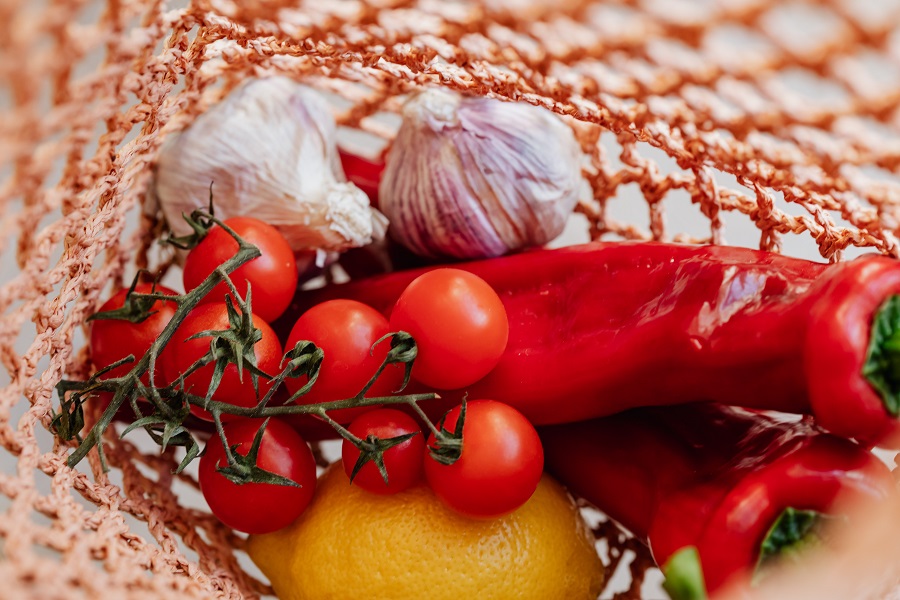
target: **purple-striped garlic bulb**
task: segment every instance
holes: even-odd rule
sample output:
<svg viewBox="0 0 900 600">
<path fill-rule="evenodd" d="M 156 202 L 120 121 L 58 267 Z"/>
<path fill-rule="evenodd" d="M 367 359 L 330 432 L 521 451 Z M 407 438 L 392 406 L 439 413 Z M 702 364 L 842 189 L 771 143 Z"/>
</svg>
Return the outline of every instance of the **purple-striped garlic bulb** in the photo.
<svg viewBox="0 0 900 600">
<path fill-rule="evenodd" d="M 474 258 L 499 256 L 525 247 L 544 244 L 560 234 L 583 189 L 582 166 L 583 154 L 570 128 L 549 111 L 530 105 L 477 97 L 464 97 L 442 88 L 424 90 L 410 99 L 403 108 L 403 122 L 388 155 L 379 190 L 379 205 L 390 221 L 389 232 L 396 240 L 420 256 Z"/>
</svg>

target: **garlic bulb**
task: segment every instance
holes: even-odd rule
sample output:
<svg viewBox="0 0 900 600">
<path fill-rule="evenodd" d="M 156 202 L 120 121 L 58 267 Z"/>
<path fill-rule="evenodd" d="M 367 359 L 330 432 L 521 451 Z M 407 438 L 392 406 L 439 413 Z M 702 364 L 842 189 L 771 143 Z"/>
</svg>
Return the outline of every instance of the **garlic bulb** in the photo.
<svg viewBox="0 0 900 600">
<path fill-rule="evenodd" d="M 411 98 L 403 108 L 403 123 L 387 157 L 385 171 L 379 187 L 379 207 L 389 218 L 391 236 L 419 255 L 473 258 L 496 256 L 531 245 L 544 244 L 560 234 L 584 184 L 581 172 L 583 154 L 570 128 L 546 110 L 529 105 L 482 98 L 467 98 L 443 89 L 428 89 Z"/>
<path fill-rule="evenodd" d="M 216 215 L 222 218 L 241 215 L 258 218 L 278 228 L 295 250 L 337 251 L 365 245 L 384 236 L 387 223 L 383 215 L 370 206 L 367 196 L 352 183 L 347 183 L 338 157 L 335 139 L 336 124 L 323 99 L 314 91 L 282 76 L 248 81 L 200 116 L 185 130 L 167 138 L 161 150 L 155 177 L 154 192 L 173 231 L 179 235 L 191 232 L 180 215 L 208 205 L 209 187 L 212 181 Z"/>
</svg>

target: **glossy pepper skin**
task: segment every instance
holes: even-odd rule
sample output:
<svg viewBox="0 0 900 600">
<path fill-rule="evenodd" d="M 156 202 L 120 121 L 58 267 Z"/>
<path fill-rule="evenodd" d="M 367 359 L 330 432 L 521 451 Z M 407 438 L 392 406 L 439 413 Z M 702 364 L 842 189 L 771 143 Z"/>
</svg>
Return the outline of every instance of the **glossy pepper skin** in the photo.
<svg viewBox="0 0 900 600">
<path fill-rule="evenodd" d="M 473 396 L 495 398 L 516 407 L 537 424 L 569 422 L 613 414 L 633 407 L 707 400 L 745 407 L 813 414 L 822 426 L 837 434 L 874 443 L 895 432 L 898 422 L 861 374 L 874 311 L 887 296 L 900 293 L 900 261 L 874 255 L 832 266 L 744 248 L 627 242 L 587 244 L 452 265 L 483 277 L 500 294 L 510 320 L 508 347 L 495 371 L 466 390 Z M 300 296 L 290 311 L 295 319 L 303 307 L 331 297 L 353 297 L 387 314 L 407 284 L 427 269 L 416 269 L 369 278 Z"/>
<path fill-rule="evenodd" d="M 339 149 L 339 155 L 343 169 L 348 179 L 363 191 L 369 198 L 372 207 L 378 207 L 378 188 L 385 166 L 382 156 L 374 159 L 367 158 Z"/>
<path fill-rule="evenodd" d="M 788 507 L 828 514 L 842 510 L 844 501 L 883 500 L 893 494 L 894 484 L 889 469 L 867 450 L 850 441 L 825 434 L 803 422 L 789 423 L 741 409 L 712 404 L 689 404 L 678 406 L 637 409 L 591 421 L 540 428 L 547 470 L 577 494 L 586 499 L 649 544 L 655 560 L 662 566 L 679 549 L 696 546 L 709 593 L 736 577 L 748 577 L 758 560 L 761 544 L 778 516 Z"/>
</svg>

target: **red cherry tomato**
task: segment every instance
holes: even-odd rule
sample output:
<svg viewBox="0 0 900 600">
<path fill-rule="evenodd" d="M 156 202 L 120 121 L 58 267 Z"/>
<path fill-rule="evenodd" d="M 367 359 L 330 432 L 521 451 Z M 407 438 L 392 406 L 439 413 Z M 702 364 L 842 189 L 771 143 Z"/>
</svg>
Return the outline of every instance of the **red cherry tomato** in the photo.
<svg viewBox="0 0 900 600">
<path fill-rule="evenodd" d="M 369 460 L 353 478 L 352 483 L 370 492 L 381 494 L 393 494 L 407 489 L 421 478 L 423 468 L 424 438 L 418 425 L 412 417 L 398 410 L 386 408 L 369 411 L 357 417 L 347 428 L 351 433 L 364 440 L 371 435 L 383 440 L 412 433 L 417 433 L 413 437 L 384 451 L 383 458 L 388 475 L 388 484 L 385 483 L 375 463 Z M 359 448 L 345 439 L 342 446 L 342 465 L 349 478 L 360 455 Z"/>
<path fill-rule="evenodd" d="M 498 363 L 508 341 L 509 323 L 504 307 L 497 293 L 479 276 L 457 269 L 442 268 L 428 272 L 413 280 L 397 300 L 390 318 L 391 330 L 411 333 L 418 346 L 418 353 L 411 375 L 423 384 L 439 389 L 453 389 L 470 385 L 488 374 Z"/>
<path fill-rule="evenodd" d="M 427 452 L 424 464 L 426 479 L 438 497 L 457 512 L 476 518 L 495 518 L 514 511 L 530 498 L 538 485 L 543 468 L 543 449 L 535 428 L 519 411 L 505 404 L 491 400 L 474 400 L 467 403 L 467 410 L 463 428 L 463 442 L 460 458 L 451 465 L 440 464 Z M 460 413 L 460 406 L 447 413 L 444 422 L 446 429 L 453 431 Z M 429 437 L 428 447 L 435 445 L 433 438 Z"/>
<path fill-rule="evenodd" d="M 201 304 L 191 311 L 174 333 L 168 345 L 165 359 L 161 361 L 162 371 L 166 382 L 172 383 L 193 364 L 208 352 L 212 338 L 205 337 L 188 340 L 190 336 L 207 330 L 222 330 L 230 328 L 226 305 L 222 302 L 211 304 Z M 268 389 L 269 382 L 260 376 L 258 382 L 258 394 L 254 391 L 251 374 L 245 369 L 241 377 L 235 364 L 228 364 L 220 383 L 213 396 L 214 400 L 245 407 L 255 406 Z M 253 346 L 258 368 L 273 376 L 280 372 L 283 353 L 276 335 L 269 325 L 257 316 L 253 315 L 254 326 L 260 330 L 262 338 Z M 206 396 L 214 370 L 214 364 L 210 363 L 185 378 L 185 389 L 198 396 Z M 192 406 L 190 411 L 201 419 L 212 420 L 211 415 L 205 410 Z"/>
<path fill-rule="evenodd" d="M 283 313 L 290 303 L 296 290 L 298 275 L 294 254 L 285 238 L 272 226 L 257 219 L 248 217 L 237 217 L 223 221 L 244 240 L 258 247 L 262 254 L 233 272 L 230 276 L 241 296 L 245 298 L 248 282 L 252 292 L 252 312 L 270 323 Z M 236 254 L 238 247 L 237 241 L 221 227 L 214 226 L 197 246 L 189 252 L 184 264 L 183 277 L 185 289 L 189 291 L 195 288 L 214 270 Z M 215 287 L 201 302 L 222 302 L 229 289 L 224 282 Z"/>
<path fill-rule="evenodd" d="M 339 299 L 324 302 L 313 307 L 303 314 L 295 324 L 289 336 L 286 346 L 291 350 L 299 340 L 311 341 L 324 350 L 324 356 L 318 377 L 310 391 L 297 400 L 301 403 L 318 403 L 354 397 L 361 390 L 381 365 L 390 346 L 389 340 L 385 340 L 372 350 L 373 344 L 390 331 L 389 322 L 373 308 L 356 301 Z M 367 397 L 389 396 L 402 384 L 403 365 L 389 365 L 368 392 Z M 350 422 L 355 417 L 371 409 L 371 406 L 330 411 L 328 416 L 342 423 Z M 306 383 L 306 379 L 288 378 L 285 382 L 293 395 Z"/>
<path fill-rule="evenodd" d="M 148 352 L 150 347 L 169 322 L 177 309 L 177 304 L 173 302 L 158 300 L 151 307 L 152 314 L 140 323 L 134 323 L 124 320 L 103 319 L 91 321 L 90 343 L 92 363 L 98 370 L 132 354 L 137 362 Z M 123 307 L 129 289 L 123 289 L 114 295 L 102 305 L 98 312 L 113 310 Z M 134 362 L 118 366 L 103 377 L 108 378 L 122 376 L 133 368 Z M 135 287 L 136 293 L 152 293 L 153 284 L 140 284 Z M 156 285 L 155 292 L 174 296 L 178 294 L 170 289 Z M 161 370 L 159 366 L 162 359 L 158 357 L 155 383 L 162 384 L 156 381 L 160 376 Z M 146 372 L 141 379 L 145 384 L 149 383 L 149 376 Z"/>
<path fill-rule="evenodd" d="M 313 497 L 316 483 L 316 464 L 311 451 L 304 440 L 289 426 L 277 420 L 270 420 L 264 432 L 257 457 L 257 466 L 266 471 L 286 477 L 301 487 L 265 483 L 235 484 L 216 470 L 217 466 L 227 466 L 227 459 L 220 438 L 216 435 L 211 436 L 199 465 L 199 482 L 201 490 L 213 514 L 226 525 L 239 531 L 252 534 L 268 533 L 286 527 L 303 512 Z M 236 452 L 244 456 L 248 453 L 261 424 L 259 420 L 243 419 L 227 423 L 224 428 L 229 445 L 237 445 Z"/>
</svg>

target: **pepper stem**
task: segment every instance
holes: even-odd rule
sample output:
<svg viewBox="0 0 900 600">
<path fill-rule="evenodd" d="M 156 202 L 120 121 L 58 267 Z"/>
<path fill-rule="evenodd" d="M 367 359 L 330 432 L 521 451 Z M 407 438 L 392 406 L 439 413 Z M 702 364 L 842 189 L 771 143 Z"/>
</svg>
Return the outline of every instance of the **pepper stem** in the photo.
<svg viewBox="0 0 900 600">
<path fill-rule="evenodd" d="M 664 589 L 672 600 L 706 600 L 708 596 L 698 550 L 693 546 L 687 546 L 674 553 L 661 568 L 666 580 L 662 584 Z"/>
<path fill-rule="evenodd" d="M 874 315 L 866 358 L 862 370 L 862 374 L 877 392 L 889 414 L 895 417 L 900 416 L 900 295 L 893 295 L 884 301 Z"/>
<path fill-rule="evenodd" d="M 799 510 L 788 506 L 777 518 L 761 543 L 759 556 L 754 573 L 754 585 L 777 563 L 782 563 L 786 560 L 796 561 L 806 549 L 817 546 L 822 540 L 821 529 L 826 523 L 835 518 L 814 510 Z"/>
</svg>

